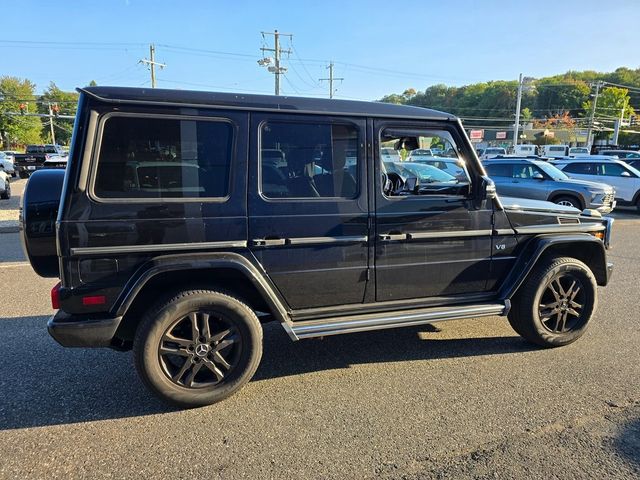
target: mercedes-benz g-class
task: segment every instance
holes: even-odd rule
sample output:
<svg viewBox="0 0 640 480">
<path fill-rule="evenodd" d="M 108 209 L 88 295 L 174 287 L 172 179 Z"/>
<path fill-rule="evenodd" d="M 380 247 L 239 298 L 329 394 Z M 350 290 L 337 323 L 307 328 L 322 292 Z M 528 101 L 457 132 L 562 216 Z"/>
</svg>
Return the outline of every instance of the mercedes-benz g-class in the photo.
<svg viewBox="0 0 640 480">
<path fill-rule="evenodd" d="M 529 200 L 498 198 L 457 117 L 428 109 L 379 103 L 131 88 L 93 87 L 82 89 L 67 170 L 35 171 L 27 185 L 20 214 L 25 250 L 37 274 L 61 279 L 51 292 L 55 314 L 48 323 L 49 332 L 62 346 L 133 349 L 135 362 L 144 383 L 164 400 L 183 406 L 207 405 L 229 396 L 251 379 L 262 357 L 262 322 L 279 321 L 292 340 L 466 318 L 504 316 L 526 340 L 548 348 L 571 343 L 583 334 L 596 309 L 597 285 L 606 286 L 612 269 L 606 258 L 613 221 L 596 212 Z M 403 168 L 402 161 L 411 151 L 435 146 L 449 152 L 465 172 L 454 176 L 434 166 Z"/>
</svg>

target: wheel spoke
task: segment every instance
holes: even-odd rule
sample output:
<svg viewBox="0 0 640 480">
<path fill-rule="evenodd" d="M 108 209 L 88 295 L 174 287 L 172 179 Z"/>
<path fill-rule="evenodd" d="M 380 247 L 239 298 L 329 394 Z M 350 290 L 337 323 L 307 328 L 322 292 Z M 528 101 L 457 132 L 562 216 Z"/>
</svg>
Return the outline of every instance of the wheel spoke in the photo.
<svg viewBox="0 0 640 480">
<path fill-rule="evenodd" d="M 177 344 L 182 347 L 187 347 L 192 344 L 192 340 L 176 337 L 170 333 L 166 332 L 162 338 L 162 342 L 168 342 Z"/>
<path fill-rule="evenodd" d="M 210 341 L 215 342 L 219 342 L 232 332 L 232 330 L 231 329 L 227 329 L 215 335 L 210 338 Z"/>
<path fill-rule="evenodd" d="M 553 284 L 553 282 L 552 282 L 548 285 L 548 289 L 550 290 L 554 297 L 557 303 L 558 302 L 560 301 L 560 295 L 556 290 Z"/>
<path fill-rule="evenodd" d="M 567 317 L 567 312 L 565 312 L 560 315 L 561 320 L 560 323 L 560 328 L 556 331 L 560 332 L 562 332 L 564 331 Z"/>
<path fill-rule="evenodd" d="M 224 367 L 227 371 L 228 370 L 232 367 L 231 366 L 217 350 L 213 354 L 213 360 Z"/>
<path fill-rule="evenodd" d="M 178 348 L 161 345 L 159 351 L 161 355 L 176 355 L 184 357 L 191 357 L 191 354 L 184 348 Z"/>
<path fill-rule="evenodd" d="M 179 383 L 182 377 L 191 366 L 192 362 L 190 358 L 187 358 L 178 373 L 173 376 L 172 378 L 174 382 Z"/>
<path fill-rule="evenodd" d="M 579 292 L 580 292 L 581 288 L 582 287 L 577 287 L 571 294 L 569 297 L 569 300 L 573 301 L 576 297 Z"/>
<path fill-rule="evenodd" d="M 202 367 L 203 362 L 199 362 L 199 363 L 194 364 L 192 369 L 191 370 L 191 371 L 186 379 L 185 384 L 189 387 L 193 386 L 194 380 L 196 375 Z"/>
<path fill-rule="evenodd" d="M 233 338 L 229 338 L 218 343 L 214 348 L 214 352 L 218 352 L 231 345 L 235 343 L 237 341 Z"/>
<path fill-rule="evenodd" d="M 198 323 L 197 314 L 193 312 L 189 314 L 189 318 L 191 323 L 192 333 L 192 338 L 194 342 L 197 342 L 199 338 L 200 334 Z"/>
<path fill-rule="evenodd" d="M 557 278 L 554 280 L 558 288 L 558 289 L 560 296 L 566 296 L 567 294 L 562 285 L 560 281 L 560 278 Z"/>
<path fill-rule="evenodd" d="M 568 308 L 567 311 L 568 314 L 578 317 L 580 317 L 580 313 L 578 313 L 575 309 L 571 308 Z"/>
<path fill-rule="evenodd" d="M 207 313 L 203 313 L 201 314 L 202 318 L 202 333 L 205 338 L 205 341 L 209 343 L 211 335 L 210 329 L 209 320 L 209 314 Z"/>
<path fill-rule="evenodd" d="M 204 359 L 203 362 L 206 367 L 212 372 L 213 372 L 219 382 L 221 380 L 224 378 L 224 374 L 222 372 L 212 361 L 208 359 Z"/>
</svg>

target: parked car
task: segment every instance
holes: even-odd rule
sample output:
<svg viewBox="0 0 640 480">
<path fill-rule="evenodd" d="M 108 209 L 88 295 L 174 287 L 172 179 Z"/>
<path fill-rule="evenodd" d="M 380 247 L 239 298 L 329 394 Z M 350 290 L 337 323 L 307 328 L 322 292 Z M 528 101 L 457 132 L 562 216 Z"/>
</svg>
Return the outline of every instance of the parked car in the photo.
<svg viewBox="0 0 640 480">
<path fill-rule="evenodd" d="M 12 157 L 3 152 L 0 152 L 0 170 L 2 170 L 12 177 L 16 175 L 16 174 Z"/>
<path fill-rule="evenodd" d="M 61 169 L 65 169 L 67 165 L 68 159 L 68 155 L 50 154 L 47 159 L 43 163 L 41 168 L 46 169 L 54 168 Z"/>
<path fill-rule="evenodd" d="M 608 213 L 615 208 L 615 192 L 612 187 L 603 183 L 573 179 L 551 164 L 543 161 L 528 159 L 497 159 L 487 160 L 484 164 L 488 174 L 495 182 L 498 193 L 506 196 L 549 201 L 561 205 L 571 206 L 580 209 L 593 209 L 603 213 Z"/>
<path fill-rule="evenodd" d="M 409 157 L 408 155 L 407 161 L 420 161 L 420 159 L 427 157 L 427 158 L 431 158 L 435 157 L 431 149 L 427 149 L 421 148 L 420 149 L 416 149 L 410 152 Z"/>
<path fill-rule="evenodd" d="M 55 314 L 48 322 L 49 333 L 63 346 L 133 349 L 133 359 L 145 386 L 169 403 L 190 407 L 218 402 L 236 392 L 253 377 L 262 355 L 262 321 L 278 321 L 292 340 L 466 318 L 506 316 L 516 332 L 537 345 L 555 347 L 572 343 L 586 331 L 597 304 L 597 285 L 607 285 L 613 266 L 606 261 L 613 222 L 596 213 L 541 201 L 501 198 L 479 162 L 457 117 L 424 108 L 373 102 L 267 96 L 135 88 L 88 87 L 81 90 L 68 170 L 36 170 L 25 187 L 20 228 L 29 262 L 40 276 L 61 278 L 50 293 Z M 385 171 L 385 154 L 368 147 L 368 137 L 412 151 L 434 136 L 466 163 L 469 179 L 464 183 L 429 165 L 401 162 L 447 179 L 442 187 Z M 262 149 L 283 151 L 282 168 L 274 171 L 273 154 L 263 160 Z M 352 151 L 356 156 L 355 168 L 345 166 Z"/>
<path fill-rule="evenodd" d="M 640 170 L 640 159 L 626 159 L 625 162 L 626 163 L 631 166 L 637 170 Z"/>
<path fill-rule="evenodd" d="M 568 151 L 568 156 L 586 155 L 586 156 L 590 155 L 590 151 L 589 148 L 585 147 L 570 147 Z"/>
<path fill-rule="evenodd" d="M 17 173 L 19 174 L 20 178 L 26 178 L 32 173 L 42 167 L 45 161 L 55 156 L 65 155 L 62 149 L 59 145 L 47 144 L 45 145 L 27 145 L 25 154 L 16 154 L 15 156 L 14 165 Z"/>
<path fill-rule="evenodd" d="M 621 160 L 623 160 L 627 162 L 632 159 L 640 159 L 640 152 L 631 150 L 604 150 L 599 153 L 609 156 L 614 156 Z"/>
<path fill-rule="evenodd" d="M 506 149 L 505 148 L 497 147 L 488 147 L 484 149 L 484 150 L 481 157 L 482 160 L 489 159 L 495 157 L 499 155 L 507 155 Z"/>
<path fill-rule="evenodd" d="M 442 170 L 456 178 L 463 181 L 467 179 L 468 175 L 464 161 L 450 158 L 432 157 L 416 157 L 413 161 L 417 163 L 420 163 L 432 166 Z"/>
<path fill-rule="evenodd" d="M 0 170 L 0 199 L 11 199 L 11 187 L 10 178 L 8 174 L 2 170 Z"/>
<path fill-rule="evenodd" d="M 580 159 L 564 159 L 562 160 L 554 160 L 552 163 L 572 178 L 594 181 L 605 183 L 614 187 L 618 204 L 628 206 L 636 206 L 640 212 L 640 171 L 620 160 L 602 160 Z"/>
<path fill-rule="evenodd" d="M 380 151 L 380 155 L 383 161 L 386 162 L 395 162 L 402 161 L 402 159 L 399 152 L 396 150 L 392 148 L 381 148 Z"/>
<path fill-rule="evenodd" d="M 15 160 L 15 156 L 18 152 L 15 151 L 5 150 L 6 151 L 2 151 L 8 158 L 10 160 L 13 162 Z"/>
</svg>

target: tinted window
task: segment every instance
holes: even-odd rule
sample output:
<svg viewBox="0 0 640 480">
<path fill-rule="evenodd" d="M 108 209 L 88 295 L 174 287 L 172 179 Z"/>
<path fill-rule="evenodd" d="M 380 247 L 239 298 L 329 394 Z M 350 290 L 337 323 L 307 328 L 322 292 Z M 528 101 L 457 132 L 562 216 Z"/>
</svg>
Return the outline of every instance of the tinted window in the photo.
<svg viewBox="0 0 640 480">
<path fill-rule="evenodd" d="M 513 168 L 512 164 L 486 164 L 485 168 L 490 177 L 512 177 Z"/>
<path fill-rule="evenodd" d="M 531 179 L 536 174 L 541 174 L 540 170 L 536 166 L 532 164 L 518 164 L 513 166 L 513 177 L 523 179 Z"/>
<path fill-rule="evenodd" d="M 230 166 L 232 149 L 232 124 L 221 121 L 203 121 L 155 118 L 140 118 L 115 116 L 105 120 L 94 190 L 100 198 L 207 198 L 224 197 L 228 195 Z"/>
<path fill-rule="evenodd" d="M 358 193 L 357 178 L 357 167 L 359 162 L 358 131 L 354 125 L 334 124 L 269 122 L 263 125 L 261 131 L 261 191 L 267 198 L 354 198 Z"/>
<path fill-rule="evenodd" d="M 609 176 L 621 176 L 621 174 L 627 170 L 624 167 L 616 163 L 610 162 L 612 163 L 602 163 L 598 165 L 598 175 Z"/>
<path fill-rule="evenodd" d="M 581 174 L 590 175 L 596 175 L 595 164 L 589 163 L 571 163 L 561 170 L 567 173 Z"/>
</svg>

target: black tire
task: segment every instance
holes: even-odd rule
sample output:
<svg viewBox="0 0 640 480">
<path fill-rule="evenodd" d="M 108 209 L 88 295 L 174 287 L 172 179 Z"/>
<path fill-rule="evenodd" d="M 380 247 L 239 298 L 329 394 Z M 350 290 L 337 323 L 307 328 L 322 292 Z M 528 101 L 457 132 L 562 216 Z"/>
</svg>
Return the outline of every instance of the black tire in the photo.
<svg viewBox="0 0 640 480">
<path fill-rule="evenodd" d="M 20 171 L 19 173 L 19 177 L 22 179 L 24 179 L 28 178 L 29 175 L 25 172 L 24 171 Z"/>
<path fill-rule="evenodd" d="M 135 336 L 133 348 L 136 367 L 145 385 L 154 393 L 169 404 L 188 408 L 212 404 L 221 401 L 236 392 L 252 378 L 259 364 L 262 354 L 262 328 L 254 312 L 242 301 L 227 294 L 209 290 L 186 290 L 173 295 L 157 303 L 143 318 Z"/>
<path fill-rule="evenodd" d="M 571 206 L 577 208 L 581 210 L 583 209 L 582 202 L 576 197 L 568 195 L 565 195 L 554 198 L 553 203 L 560 205 Z"/>
<path fill-rule="evenodd" d="M 584 334 L 597 307 L 597 285 L 593 272 L 582 262 L 572 257 L 560 257 L 542 260 L 529 275 L 512 300 L 512 308 L 508 315 L 509 322 L 514 330 L 525 339 L 537 345 L 545 347 L 554 347 L 566 345 L 575 341 Z"/>
<path fill-rule="evenodd" d="M 3 193 L 1 195 L 0 193 L 0 198 L 3 199 L 7 200 L 11 198 L 11 185 L 9 180 L 7 179 L 5 183 L 5 189 Z"/>
</svg>

